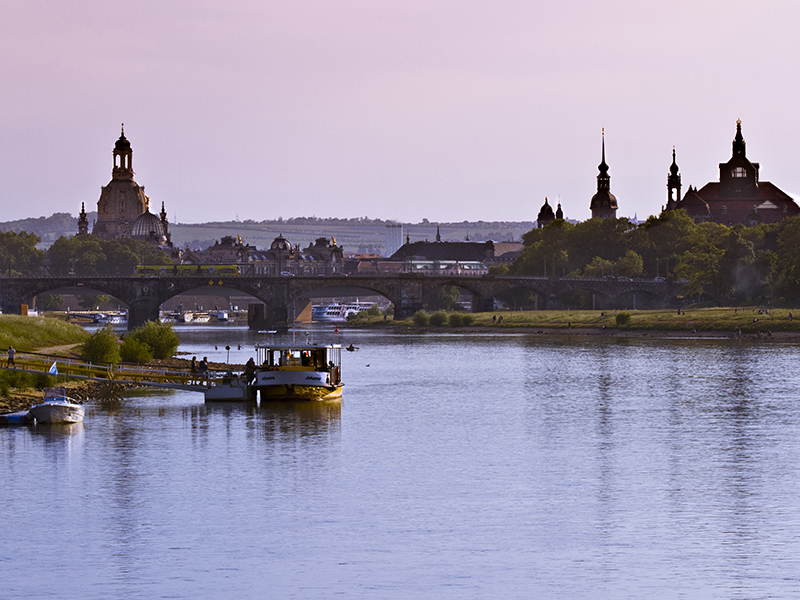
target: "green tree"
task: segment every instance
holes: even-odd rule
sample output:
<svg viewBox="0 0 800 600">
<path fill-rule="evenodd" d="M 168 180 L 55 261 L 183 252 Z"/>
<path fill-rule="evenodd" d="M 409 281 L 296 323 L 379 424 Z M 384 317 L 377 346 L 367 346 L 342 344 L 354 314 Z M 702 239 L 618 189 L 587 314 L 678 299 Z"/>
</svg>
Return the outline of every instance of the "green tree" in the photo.
<svg viewBox="0 0 800 600">
<path fill-rule="evenodd" d="M 126 336 L 121 344 L 120 349 L 121 359 L 126 362 L 131 362 L 139 364 L 145 364 L 153 359 L 153 353 L 150 347 L 143 342 L 130 336 Z"/>
<path fill-rule="evenodd" d="M 443 325 L 447 320 L 447 313 L 441 311 L 437 311 L 430 315 L 429 320 L 429 324 L 432 326 L 439 327 Z"/>
<path fill-rule="evenodd" d="M 779 280 L 778 284 L 780 292 L 788 302 L 793 303 L 800 299 L 800 216 L 789 219 L 777 238 L 777 276 Z"/>
<path fill-rule="evenodd" d="M 85 310 L 95 310 L 102 304 L 111 300 L 110 296 L 99 294 L 86 294 L 78 297 L 79 306 Z"/>
<path fill-rule="evenodd" d="M 458 300 L 460 293 L 457 287 L 448 285 L 437 288 L 427 295 L 426 295 L 424 303 L 428 310 L 452 310 L 456 308 L 458 304 Z"/>
<path fill-rule="evenodd" d="M 98 363 L 117 364 L 121 360 L 119 339 L 111 326 L 107 325 L 94 333 L 81 347 L 81 357 L 86 361 L 92 363 Z"/>
<path fill-rule="evenodd" d="M 24 232 L 0 232 L 0 273 L 15 275 L 32 275 L 38 272 L 46 255 L 43 251 L 37 249 L 36 246 L 41 240 L 38 235 Z"/>
<path fill-rule="evenodd" d="M 584 276 L 594 278 L 599 277 L 610 276 L 614 274 L 614 264 L 612 261 L 604 259 L 599 256 L 595 256 L 592 260 L 585 268 L 583 272 Z"/>
<path fill-rule="evenodd" d="M 636 252 L 632 250 L 627 250 L 624 255 L 615 261 L 614 266 L 614 271 L 617 276 L 638 277 L 644 276 L 643 260 L 641 256 Z"/>
<path fill-rule="evenodd" d="M 419 327 L 423 327 L 428 326 L 429 322 L 429 318 L 427 313 L 422 310 L 419 310 L 412 315 L 412 319 L 415 325 Z"/>
<path fill-rule="evenodd" d="M 63 299 L 61 295 L 55 294 L 44 294 L 36 297 L 36 305 L 39 310 L 44 311 L 54 311 L 59 310 L 63 303 Z"/>
<path fill-rule="evenodd" d="M 649 242 L 640 250 L 646 270 L 654 276 L 658 275 L 666 277 L 670 277 L 670 269 L 675 267 L 678 263 L 678 258 L 691 247 L 691 237 L 697 226 L 683 209 L 663 212 L 658 216 L 650 216 L 641 227 Z"/>
<path fill-rule="evenodd" d="M 64 276 L 72 274 L 80 276 L 124 276 L 133 274 L 136 264 L 163 265 L 175 264 L 172 258 L 156 246 L 148 242 L 124 238 L 107 241 L 92 235 L 82 235 L 69 238 L 62 237 L 55 241 L 48 251 L 53 274 Z"/>
<path fill-rule="evenodd" d="M 134 339 L 150 348 L 154 358 L 163 359 L 172 357 L 175 353 L 179 345 L 179 340 L 177 335 L 169 324 L 148 321 L 128 334 L 126 338 Z"/>
</svg>

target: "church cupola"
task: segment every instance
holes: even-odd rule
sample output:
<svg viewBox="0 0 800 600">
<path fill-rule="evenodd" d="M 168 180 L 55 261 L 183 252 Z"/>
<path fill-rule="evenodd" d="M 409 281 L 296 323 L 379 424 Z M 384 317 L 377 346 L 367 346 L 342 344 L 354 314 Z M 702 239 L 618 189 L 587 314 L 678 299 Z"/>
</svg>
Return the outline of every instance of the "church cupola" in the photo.
<svg viewBox="0 0 800 600">
<path fill-rule="evenodd" d="M 114 167 L 113 165 L 112 175 L 114 179 L 133 179 L 132 158 L 132 150 L 131 145 L 125 136 L 124 131 L 124 123 L 122 125 L 120 138 L 116 141 L 113 152 Z"/>
<path fill-rule="evenodd" d="M 557 206 L 557 210 L 556 211 L 555 216 L 557 220 L 563 220 L 564 216 L 562 208 L 560 202 L 559 202 Z"/>
<path fill-rule="evenodd" d="M 676 152 L 673 146 L 672 158 L 673 158 L 669 174 L 667 180 L 668 195 L 667 210 L 673 210 L 681 199 L 681 177 L 679 172 L 679 168 L 676 162 Z"/>
<path fill-rule="evenodd" d="M 605 156 L 604 133 L 604 129 L 602 132 L 602 155 L 601 162 L 598 166 L 599 173 L 597 177 L 597 192 L 593 197 L 590 203 L 590 207 L 592 214 L 592 218 L 616 218 L 616 212 L 618 207 L 616 197 L 610 193 L 610 177 L 608 173 L 609 168 L 606 162 Z"/>
<path fill-rule="evenodd" d="M 537 217 L 538 229 L 546 226 L 553 222 L 556 218 L 553 210 L 549 203 L 547 198 L 545 198 L 545 202 L 541 208 Z"/>
</svg>

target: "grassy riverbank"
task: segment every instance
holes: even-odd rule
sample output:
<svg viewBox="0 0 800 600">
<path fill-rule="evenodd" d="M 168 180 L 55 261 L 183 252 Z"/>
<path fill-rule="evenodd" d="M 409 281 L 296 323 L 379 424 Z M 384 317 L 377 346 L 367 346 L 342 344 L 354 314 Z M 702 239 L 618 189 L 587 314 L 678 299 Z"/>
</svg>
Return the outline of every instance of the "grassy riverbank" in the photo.
<svg viewBox="0 0 800 600">
<path fill-rule="evenodd" d="M 79 326 L 56 319 L 21 316 L 17 315 L 0 315 L 0 350 L 4 351 L 10 346 L 21 351 L 34 351 L 38 349 L 84 342 L 90 335 Z"/>
<path fill-rule="evenodd" d="M 39 351 L 43 349 L 68 348 L 84 341 L 90 336 L 85 330 L 78 326 L 57 319 L 32 317 L 13 315 L 0 315 L 0 348 L 2 364 L 5 365 L 5 354 L 10 345 L 21 352 Z M 41 400 L 42 394 L 40 388 L 53 385 L 55 378 L 49 375 L 25 373 L 18 371 L 1 370 L 0 375 L 0 412 L 27 409 L 33 404 Z"/>
<path fill-rule="evenodd" d="M 686 309 L 685 311 L 671 310 L 589 311 L 584 310 L 538 311 L 499 311 L 487 313 L 470 313 L 474 320 L 468 327 L 486 329 L 538 329 L 595 331 L 603 329 L 619 331 L 713 332 L 722 332 L 750 334 L 784 332 L 800 334 L 800 309 L 766 309 L 755 307 L 738 308 L 717 307 L 711 308 Z M 383 320 L 381 316 L 350 321 L 347 326 L 392 327 L 431 329 L 418 326 L 413 318 L 397 321 Z M 630 314 L 630 319 L 624 323 L 618 323 L 618 313 Z M 450 329 L 446 324 L 436 329 Z"/>
</svg>

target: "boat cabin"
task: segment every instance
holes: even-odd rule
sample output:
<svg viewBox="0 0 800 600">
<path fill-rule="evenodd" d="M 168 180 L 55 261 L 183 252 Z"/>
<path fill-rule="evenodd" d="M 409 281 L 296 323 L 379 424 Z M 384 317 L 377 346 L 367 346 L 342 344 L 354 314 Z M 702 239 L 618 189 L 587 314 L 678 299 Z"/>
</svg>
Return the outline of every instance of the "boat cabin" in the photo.
<svg viewBox="0 0 800 600">
<path fill-rule="evenodd" d="M 298 346 L 256 346 L 257 360 L 256 364 L 262 369 L 271 370 L 304 370 L 330 372 L 338 376 L 330 378 L 337 382 L 341 367 L 341 357 L 342 349 L 340 345 L 318 346 L 306 345 Z"/>
</svg>

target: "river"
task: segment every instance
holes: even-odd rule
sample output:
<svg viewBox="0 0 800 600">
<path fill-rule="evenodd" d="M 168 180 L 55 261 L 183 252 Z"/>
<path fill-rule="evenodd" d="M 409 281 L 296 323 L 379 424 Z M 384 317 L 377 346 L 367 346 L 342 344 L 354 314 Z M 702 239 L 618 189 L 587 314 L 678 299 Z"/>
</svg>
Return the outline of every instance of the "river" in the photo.
<svg viewBox="0 0 800 600">
<path fill-rule="evenodd" d="M 146 391 L 132 393 L 116 411 L 89 404 L 83 426 L 0 429 L 0 595 L 4 598 L 587 598 L 796 598 L 800 593 L 800 344 L 779 340 L 615 339 L 518 334 L 408 335 L 359 331 L 315 331 L 312 340 L 354 343 L 360 349 L 343 357 L 344 395 L 342 402 L 246 407 L 240 404 L 205 405 L 199 393 Z M 258 335 L 238 327 L 178 327 L 183 351 L 224 362 L 230 344 L 232 362 L 245 362 Z"/>
</svg>

